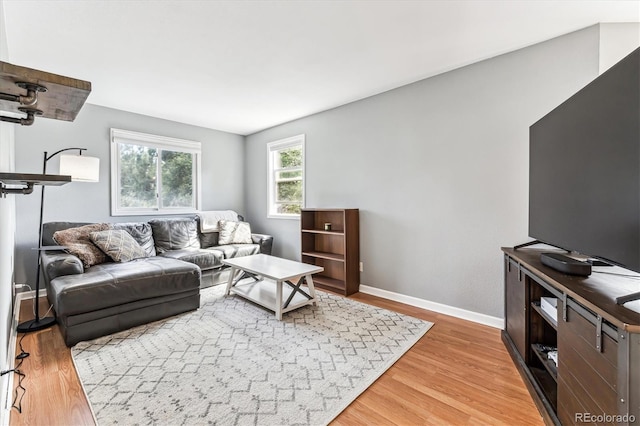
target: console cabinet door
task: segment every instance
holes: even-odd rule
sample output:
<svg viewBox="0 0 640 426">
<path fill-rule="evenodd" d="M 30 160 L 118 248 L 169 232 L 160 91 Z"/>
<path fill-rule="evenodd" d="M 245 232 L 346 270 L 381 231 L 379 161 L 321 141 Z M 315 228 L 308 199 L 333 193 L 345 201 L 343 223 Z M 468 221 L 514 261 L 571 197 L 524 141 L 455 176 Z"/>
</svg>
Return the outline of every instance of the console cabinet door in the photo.
<svg viewBox="0 0 640 426">
<path fill-rule="evenodd" d="M 599 340 L 595 325 L 571 307 L 567 306 L 567 320 L 558 319 L 558 416 L 563 424 L 575 424 L 584 423 L 584 413 L 613 415 L 626 413 L 618 411 L 618 343 L 603 332 Z M 596 347 L 600 340 L 602 348 Z"/>
<path fill-rule="evenodd" d="M 520 271 L 518 263 L 505 255 L 505 262 L 506 310 L 505 314 L 506 320 L 506 331 L 514 343 L 522 359 L 526 361 L 526 315 L 527 307 L 526 303 L 525 278 L 524 274 Z"/>
</svg>

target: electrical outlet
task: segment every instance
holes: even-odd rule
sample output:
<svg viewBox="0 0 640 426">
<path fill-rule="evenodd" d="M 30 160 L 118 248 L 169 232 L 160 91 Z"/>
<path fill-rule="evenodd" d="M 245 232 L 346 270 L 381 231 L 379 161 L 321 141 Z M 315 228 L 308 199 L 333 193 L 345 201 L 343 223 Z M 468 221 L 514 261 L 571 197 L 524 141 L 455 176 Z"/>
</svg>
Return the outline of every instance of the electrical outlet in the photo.
<svg viewBox="0 0 640 426">
<path fill-rule="evenodd" d="M 30 287 L 26 284 L 22 284 L 14 283 L 14 287 L 15 293 L 18 293 L 25 292 L 30 290 Z"/>
<path fill-rule="evenodd" d="M 359 271 L 362 272 L 363 272 L 363 262 L 359 262 Z"/>
</svg>

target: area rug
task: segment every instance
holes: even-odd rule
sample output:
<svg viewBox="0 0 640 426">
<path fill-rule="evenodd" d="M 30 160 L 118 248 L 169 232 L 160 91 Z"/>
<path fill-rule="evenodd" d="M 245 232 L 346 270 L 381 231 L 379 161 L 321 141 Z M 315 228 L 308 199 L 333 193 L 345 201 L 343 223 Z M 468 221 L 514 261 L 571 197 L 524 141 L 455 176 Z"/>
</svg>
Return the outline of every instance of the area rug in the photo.
<svg viewBox="0 0 640 426">
<path fill-rule="evenodd" d="M 80 378 L 98 425 L 123 424 L 191 425 L 202 424 L 225 425 L 322 425 L 331 421 L 428 331 L 432 323 L 320 291 L 318 306 L 307 306 L 285 314 L 282 321 L 276 320 L 273 313 L 236 296 L 223 296 L 224 285 L 202 290 L 199 310 L 87 342 L 78 343 L 71 352 Z"/>
</svg>

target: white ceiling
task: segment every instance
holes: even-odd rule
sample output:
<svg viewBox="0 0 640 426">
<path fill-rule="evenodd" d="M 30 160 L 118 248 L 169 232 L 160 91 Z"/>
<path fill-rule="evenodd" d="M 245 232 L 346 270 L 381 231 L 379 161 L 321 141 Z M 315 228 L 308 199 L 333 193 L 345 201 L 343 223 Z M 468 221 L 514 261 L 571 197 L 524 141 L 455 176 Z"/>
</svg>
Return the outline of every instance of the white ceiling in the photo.
<svg viewBox="0 0 640 426">
<path fill-rule="evenodd" d="M 89 103 L 244 135 L 353 101 L 601 22 L 640 22 L 640 1 L 482 1 L 363 1 L 169 1 L 100 0 L 50 1 L 1 0 L 4 4 L 9 61 L 15 64 L 91 81 L 93 88 Z"/>
</svg>

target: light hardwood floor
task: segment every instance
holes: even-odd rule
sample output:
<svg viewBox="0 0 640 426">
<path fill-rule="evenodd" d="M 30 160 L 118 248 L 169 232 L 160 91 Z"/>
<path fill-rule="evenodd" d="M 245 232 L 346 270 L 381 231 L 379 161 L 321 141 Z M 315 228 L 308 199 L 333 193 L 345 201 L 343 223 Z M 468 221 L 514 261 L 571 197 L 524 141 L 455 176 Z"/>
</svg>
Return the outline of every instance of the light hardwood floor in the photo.
<svg viewBox="0 0 640 426">
<path fill-rule="evenodd" d="M 350 298 L 433 322 L 434 326 L 397 362 L 333 421 L 331 425 L 515 425 L 542 425 L 543 421 L 501 340 L 500 330 L 365 294 L 357 293 Z M 69 349 L 65 345 L 57 325 L 49 329 L 25 335 L 21 345 L 32 355 L 25 359 L 21 369 L 27 375 L 22 384 L 27 390 L 22 400 L 22 415 L 13 408 L 9 425 L 94 425 L 92 416 L 72 362 Z M 28 301 L 23 304 L 20 314 L 21 320 L 32 318 L 32 303 Z M 49 309 L 42 301 L 41 313 Z"/>
</svg>

